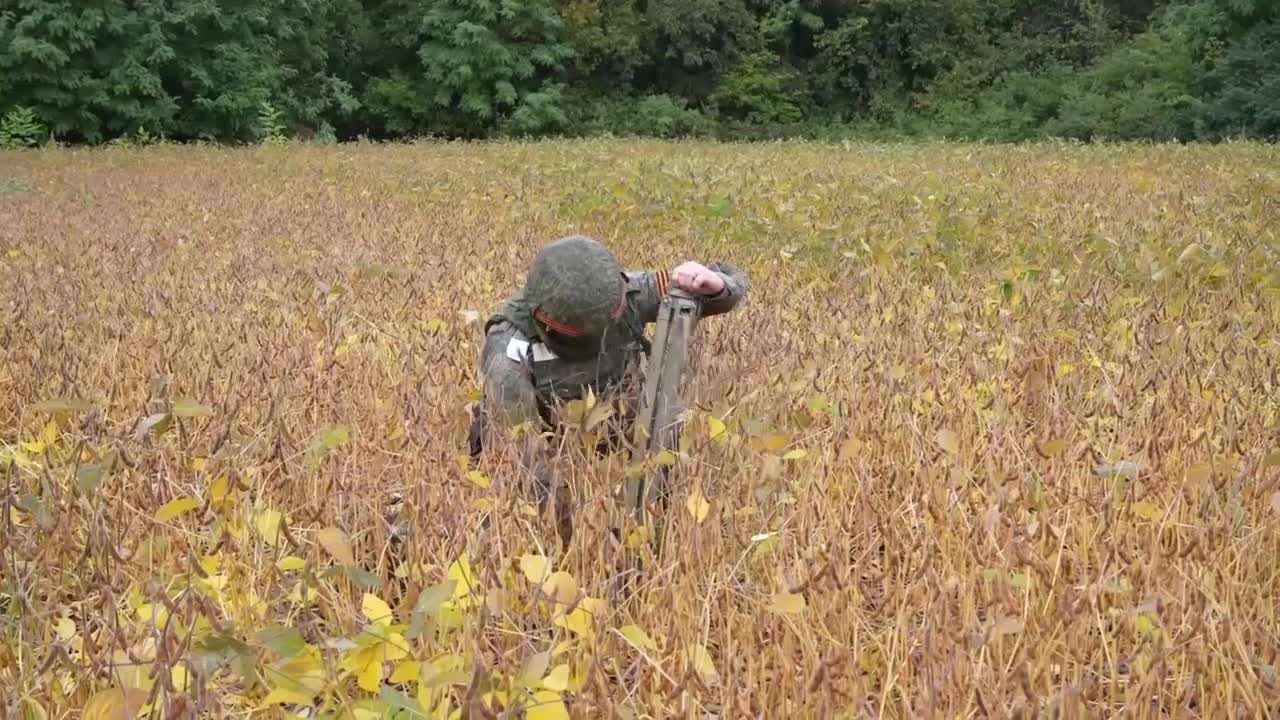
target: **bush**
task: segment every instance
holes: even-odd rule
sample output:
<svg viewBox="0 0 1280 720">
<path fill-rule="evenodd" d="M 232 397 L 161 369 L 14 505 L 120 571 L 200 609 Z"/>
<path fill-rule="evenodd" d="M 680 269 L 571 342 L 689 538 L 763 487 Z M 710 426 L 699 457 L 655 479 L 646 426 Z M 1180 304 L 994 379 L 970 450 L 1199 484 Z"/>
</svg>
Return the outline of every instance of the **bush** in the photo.
<svg viewBox="0 0 1280 720">
<path fill-rule="evenodd" d="M 551 85 L 540 91 L 528 93 L 521 97 L 518 105 L 506 124 L 506 133 L 520 136 L 529 136 L 544 135 L 561 131 L 567 126 L 568 120 L 563 107 L 563 89 L 558 85 Z"/>
<path fill-rule="evenodd" d="M 709 98 L 710 102 L 722 115 L 754 124 L 793 123 L 800 121 L 803 115 L 801 108 L 804 94 L 800 88 L 801 83 L 797 75 L 783 64 L 778 56 L 769 52 L 757 52 L 747 56 L 730 71 Z"/>
<path fill-rule="evenodd" d="M 1197 64 L 1192 54 L 1192 46 L 1180 32 L 1152 31 L 1141 35 L 1131 44 L 1113 51 L 1082 75 L 1079 85 L 1068 90 L 1058 117 L 1045 125 L 1050 134 L 1081 139 L 1154 140 L 1186 140 L 1194 138 L 1199 105 L 1193 86 L 1197 76 Z"/>
<path fill-rule="evenodd" d="M 0 121 L 0 148 L 8 148 L 31 147 L 39 145 L 45 134 L 45 129 L 31 108 L 24 106 L 19 106 L 7 113 Z"/>
<path fill-rule="evenodd" d="M 584 109 L 576 114 L 573 124 L 576 131 L 585 134 L 596 134 L 607 133 L 622 136 L 632 136 L 674 138 L 706 135 L 712 130 L 712 122 L 698 110 L 687 107 L 685 100 L 664 94 L 638 97 L 612 97 L 585 103 Z"/>
</svg>

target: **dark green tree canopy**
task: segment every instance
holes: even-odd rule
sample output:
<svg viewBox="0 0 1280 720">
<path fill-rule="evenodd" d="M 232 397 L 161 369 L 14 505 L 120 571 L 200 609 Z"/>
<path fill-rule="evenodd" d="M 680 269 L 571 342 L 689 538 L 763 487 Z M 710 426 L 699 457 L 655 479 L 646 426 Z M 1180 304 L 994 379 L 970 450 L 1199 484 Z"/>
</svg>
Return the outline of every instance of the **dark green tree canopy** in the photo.
<svg viewBox="0 0 1280 720">
<path fill-rule="evenodd" d="M 1040 138 L 1199 140 L 1280 137 L 1280 0 L 0 0 L 0 140 L 24 145 L 53 137 L 63 142 L 96 143 L 131 137 L 251 143 L 267 137 L 386 138 L 426 135 L 458 137 L 603 133 L 668 137 L 695 134 L 748 138 L 883 133 L 1016 140 Z"/>
</svg>

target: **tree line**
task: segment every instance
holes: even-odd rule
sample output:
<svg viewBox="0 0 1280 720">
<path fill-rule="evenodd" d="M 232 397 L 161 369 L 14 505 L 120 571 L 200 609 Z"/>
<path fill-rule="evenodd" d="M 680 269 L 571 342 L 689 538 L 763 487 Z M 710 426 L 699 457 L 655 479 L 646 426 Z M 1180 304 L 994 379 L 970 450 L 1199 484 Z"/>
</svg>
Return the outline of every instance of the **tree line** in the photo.
<svg viewBox="0 0 1280 720">
<path fill-rule="evenodd" d="M 1051 137 L 1103 140 L 1207 141 L 1280 137 L 1280 0 L 0 0 L 0 144 L 89 143 L 152 138 L 242 143 L 292 137 L 320 139 L 580 135 L 702 136 L 724 138 L 931 136 L 1012 141 Z"/>
</svg>

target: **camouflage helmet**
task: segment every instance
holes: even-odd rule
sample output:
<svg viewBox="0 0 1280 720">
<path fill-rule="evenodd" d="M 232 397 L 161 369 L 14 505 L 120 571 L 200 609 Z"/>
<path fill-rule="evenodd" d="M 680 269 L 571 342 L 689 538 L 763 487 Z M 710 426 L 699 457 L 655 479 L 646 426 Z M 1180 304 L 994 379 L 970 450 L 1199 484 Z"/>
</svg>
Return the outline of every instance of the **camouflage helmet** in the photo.
<svg viewBox="0 0 1280 720">
<path fill-rule="evenodd" d="M 611 253 L 598 242 L 584 236 L 570 236 L 555 241 L 541 250 L 535 259 L 526 280 L 525 296 L 542 339 L 554 349 L 565 350 L 581 349 L 598 344 L 605 331 L 618 316 L 623 306 L 625 280 L 622 267 Z"/>
</svg>

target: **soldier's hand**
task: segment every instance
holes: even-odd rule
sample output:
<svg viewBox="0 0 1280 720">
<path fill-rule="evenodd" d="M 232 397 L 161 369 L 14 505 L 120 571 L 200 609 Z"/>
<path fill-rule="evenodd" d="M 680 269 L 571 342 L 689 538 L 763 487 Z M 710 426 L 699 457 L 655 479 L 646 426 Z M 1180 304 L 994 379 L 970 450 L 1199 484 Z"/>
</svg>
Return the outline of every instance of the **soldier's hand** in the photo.
<svg viewBox="0 0 1280 720">
<path fill-rule="evenodd" d="M 688 261 L 675 268 L 670 275 L 673 284 L 685 291 L 700 295 L 713 296 L 721 292 L 724 287 L 724 280 L 719 274 L 696 262 Z"/>
</svg>

